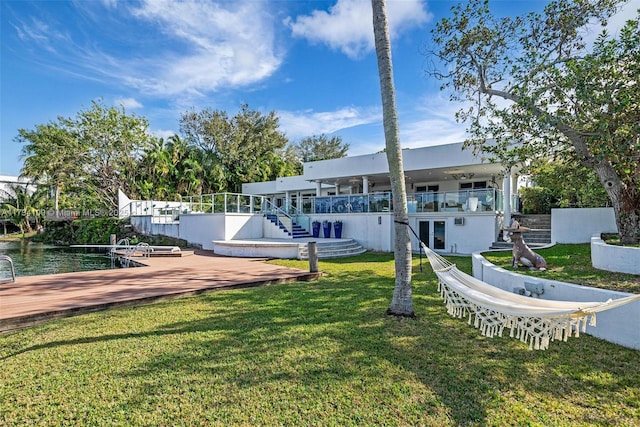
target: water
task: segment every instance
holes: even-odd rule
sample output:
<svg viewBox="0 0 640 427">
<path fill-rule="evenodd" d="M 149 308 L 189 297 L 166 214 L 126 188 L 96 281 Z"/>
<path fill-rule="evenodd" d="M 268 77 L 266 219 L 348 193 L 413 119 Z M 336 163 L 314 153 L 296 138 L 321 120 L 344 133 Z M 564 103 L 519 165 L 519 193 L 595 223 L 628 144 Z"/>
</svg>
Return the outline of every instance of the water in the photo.
<svg viewBox="0 0 640 427">
<path fill-rule="evenodd" d="M 25 276 L 49 274 L 84 271 L 103 270 L 115 268 L 120 268 L 120 264 L 114 264 L 106 254 L 106 249 L 94 250 L 56 246 L 33 242 L 21 241 L 13 241 L 9 242 L 0 242 L 0 254 L 11 256 L 14 264 L 16 276 Z M 11 276 L 9 263 L 0 261 L 0 280 Z"/>
</svg>

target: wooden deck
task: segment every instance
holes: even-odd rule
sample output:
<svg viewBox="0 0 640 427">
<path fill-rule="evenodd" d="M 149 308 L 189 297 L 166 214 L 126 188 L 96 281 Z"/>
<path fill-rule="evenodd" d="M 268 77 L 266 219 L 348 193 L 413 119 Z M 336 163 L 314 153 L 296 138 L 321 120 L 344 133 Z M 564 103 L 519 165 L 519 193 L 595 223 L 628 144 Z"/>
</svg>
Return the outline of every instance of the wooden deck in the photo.
<svg viewBox="0 0 640 427">
<path fill-rule="evenodd" d="M 66 317 L 120 306 L 144 303 L 162 299 L 224 289 L 256 286 L 317 278 L 319 274 L 265 263 L 263 259 L 222 257 L 206 251 L 197 251 L 193 256 L 170 258 L 137 258 L 137 262 L 145 263 L 144 267 L 36 276 L 18 277 L 16 283 L 0 283 L 0 333 L 16 330 L 59 317 Z"/>
</svg>

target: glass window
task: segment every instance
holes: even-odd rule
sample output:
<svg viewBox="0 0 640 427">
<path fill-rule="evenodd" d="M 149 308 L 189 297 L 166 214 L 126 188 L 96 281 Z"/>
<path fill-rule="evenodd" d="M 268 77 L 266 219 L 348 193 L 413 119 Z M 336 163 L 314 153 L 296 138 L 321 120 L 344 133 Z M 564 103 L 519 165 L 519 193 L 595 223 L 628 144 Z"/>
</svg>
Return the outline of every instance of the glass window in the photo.
<svg viewBox="0 0 640 427">
<path fill-rule="evenodd" d="M 434 249 L 445 249 L 446 244 L 445 239 L 445 221 L 434 221 Z"/>
</svg>

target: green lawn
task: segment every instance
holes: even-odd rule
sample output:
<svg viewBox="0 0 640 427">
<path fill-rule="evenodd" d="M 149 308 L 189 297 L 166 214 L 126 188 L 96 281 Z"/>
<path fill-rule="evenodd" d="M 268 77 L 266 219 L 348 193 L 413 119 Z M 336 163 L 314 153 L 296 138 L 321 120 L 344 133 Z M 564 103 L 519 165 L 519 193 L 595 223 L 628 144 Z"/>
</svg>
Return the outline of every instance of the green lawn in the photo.
<svg viewBox="0 0 640 427">
<path fill-rule="evenodd" d="M 621 273 L 614 273 L 596 269 L 591 266 L 590 249 L 590 244 L 559 244 L 547 249 L 538 249 L 534 251 L 544 257 L 547 262 L 548 271 L 533 271 L 521 266 L 517 270 L 511 267 L 512 251 L 487 252 L 482 254 L 486 259 L 494 264 L 509 270 L 528 275 L 555 280 L 586 285 L 588 286 L 640 294 L 640 276 Z"/>
<path fill-rule="evenodd" d="M 529 351 L 527 345 L 509 337 L 487 339 L 465 321 L 447 315 L 437 292 L 435 277 L 426 262 L 422 273 L 415 259 L 414 298 L 417 319 L 401 319 L 385 316 L 393 290 L 393 260 L 391 254 L 367 254 L 356 257 L 319 263 L 326 276 L 316 281 L 214 293 L 63 319 L 0 337 L 0 425 L 221 425 L 279 425 L 388 426 L 531 425 L 546 426 L 637 425 L 640 415 L 640 353 L 584 335 L 564 343 L 553 342 L 548 351 Z M 470 258 L 454 258 L 461 268 L 469 271 Z M 307 268 L 305 261 L 278 261 L 283 264 Z"/>
</svg>

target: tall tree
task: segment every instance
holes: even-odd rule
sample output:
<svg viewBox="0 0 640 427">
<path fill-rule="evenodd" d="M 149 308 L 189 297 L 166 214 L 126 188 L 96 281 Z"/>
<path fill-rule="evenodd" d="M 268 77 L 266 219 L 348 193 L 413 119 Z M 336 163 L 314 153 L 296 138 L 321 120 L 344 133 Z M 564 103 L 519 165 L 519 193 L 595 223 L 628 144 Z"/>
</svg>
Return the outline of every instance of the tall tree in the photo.
<svg viewBox="0 0 640 427">
<path fill-rule="evenodd" d="M 594 171 L 611 201 L 622 243 L 636 243 L 640 241 L 640 91 L 637 86 L 640 79 L 640 13 L 626 24 L 616 39 L 603 31 L 591 49 L 582 38 L 585 25 L 595 21 L 605 23 L 617 10 L 624 0 L 556 0 L 549 3 L 542 14 L 530 13 L 524 18 L 496 18 L 491 14 L 488 1 L 474 0 L 452 7 L 453 16 L 440 21 L 433 32 L 434 40 L 439 47 L 437 54 L 447 71 L 431 70 L 431 74 L 444 80 L 443 88 L 453 88 L 452 100 L 469 102 L 456 114 L 459 120 L 468 122 L 472 137 L 465 143 L 507 164 L 539 157 L 573 159 Z M 495 138 L 495 144 L 484 144 L 488 138 Z"/>
<path fill-rule="evenodd" d="M 350 145 L 342 142 L 342 138 L 339 136 L 334 136 L 330 138 L 324 134 L 304 138 L 293 146 L 301 162 L 307 162 L 330 159 L 341 158 L 346 156 Z"/>
<path fill-rule="evenodd" d="M 135 193 L 141 198 L 147 200 L 169 200 L 171 192 L 172 186 L 173 166 L 170 151 L 163 138 L 159 138 L 150 145 L 144 152 L 138 163 L 136 179 L 136 189 Z"/>
<path fill-rule="evenodd" d="M 387 312 L 392 315 L 412 317 L 415 315 L 413 307 L 411 278 L 412 264 L 411 244 L 408 223 L 408 214 L 406 190 L 399 132 L 398 115 L 396 106 L 391 53 L 391 48 L 385 0 L 372 0 L 373 16 L 373 25 L 382 99 L 386 154 L 389 166 L 393 200 L 394 230 L 395 286 L 391 304 Z"/>
<path fill-rule="evenodd" d="M 145 150 L 151 146 L 155 138 L 149 133 L 147 120 L 134 114 L 127 114 L 124 108 L 108 107 L 100 102 L 93 101 L 90 109 L 80 111 L 74 119 L 69 119 L 69 125 L 75 129 L 79 143 L 87 149 L 85 168 L 86 175 L 85 180 L 86 190 L 95 192 L 102 206 L 108 208 L 118 208 L 118 189 L 135 197 L 137 165 Z"/>
<path fill-rule="evenodd" d="M 81 174 L 82 170 L 84 150 L 82 150 L 72 130 L 65 125 L 65 120 L 60 118 L 57 123 L 52 122 L 44 125 L 37 125 L 34 130 L 20 129 L 14 141 L 25 144 L 22 149 L 22 158 L 24 162 L 21 172 L 21 176 L 29 178 L 34 182 L 49 187 L 54 197 L 54 208 L 57 214 L 59 207 L 59 203 L 62 191 L 74 186 L 76 181 Z"/>
<path fill-rule="evenodd" d="M 230 119 L 225 111 L 205 109 L 199 112 L 193 111 L 183 114 L 180 120 L 181 131 L 189 143 L 197 146 L 204 150 L 210 167 L 218 167 L 224 178 L 224 187 L 216 191 L 224 191 L 239 192 L 243 183 L 269 180 L 273 180 L 284 170 L 282 162 L 286 159 L 287 138 L 279 129 L 279 119 L 274 111 L 264 115 L 257 111 L 251 110 L 245 103 L 239 112 Z"/>
</svg>

